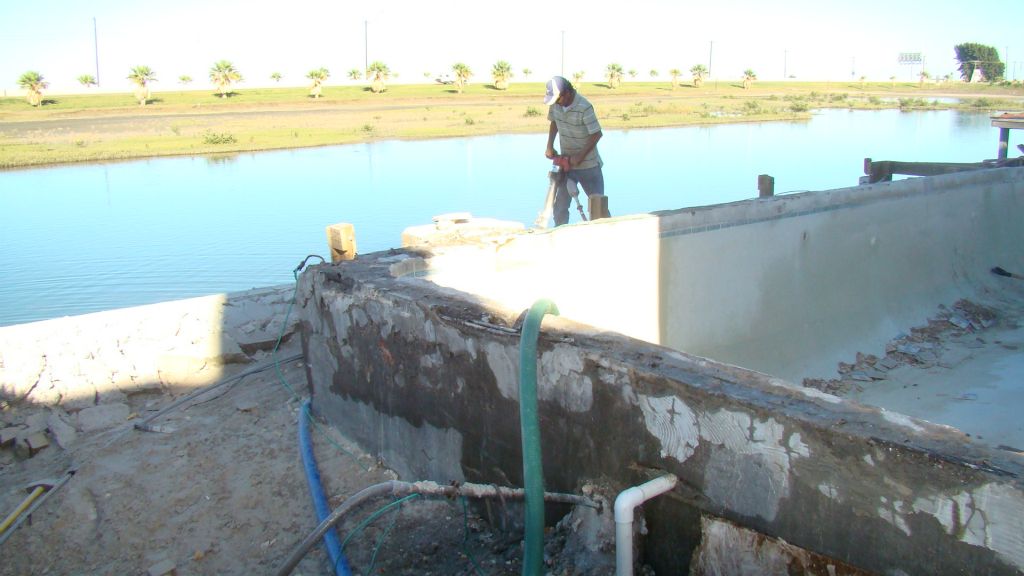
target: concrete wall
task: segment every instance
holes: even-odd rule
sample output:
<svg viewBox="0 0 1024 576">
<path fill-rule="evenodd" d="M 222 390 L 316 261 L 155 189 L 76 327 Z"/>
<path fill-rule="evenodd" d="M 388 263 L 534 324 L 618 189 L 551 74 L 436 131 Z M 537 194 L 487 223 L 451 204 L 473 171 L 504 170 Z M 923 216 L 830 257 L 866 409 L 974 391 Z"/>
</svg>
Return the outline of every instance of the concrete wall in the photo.
<svg viewBox="0 0 1024 576">
<path fill-rule="evenodd" d="M 182 389 L 203 386 L 218 381 L 228 365 L 249 363 L 269 352 L 283 332 L 285 342 L 293 335 L 296 318 L 290 318 L 287 327 L 283 326 L 294 286 L 280 286 L 227 294 L 220 294 L 11 326 L 0 327 L 0 399 L 24 401 L 74 411 L 99 404 L 116 403 L 133 393 Z"/>
<path fill-rule="evenodd" d="M 790 195 L 616 219 L 503 238 L 489 246 L 458 247 L 432 253 L 428 273 L 435 282 L 492 299 L 509 308 L 520 310 L 542 296 L 556 301 L 564 316 L 640 339 L 799 382 L 808 377 L 834 377 L 838 361 L 849 361 L 857 352 L 880 353 L 887 340 L 934 315 L 938 307 L 983 292 L 993 285 L 992 265 L 1023 267 L 1024 228 L 1018 222 L 1024 203 L 1024 169 L 1009 168 L 912 179 L 844 189 Z"/>
<path fill-rule="evenodd" d="M 702 517 L 720 518 L 865 570 L 886 574 L 1017 573 L 1024 569 L 1024 466 L 1014 454 L 992 451 L 955 430 L 850 402 L 756 372 L 643 342 L 628 336 L 549 316 L 545 319 L 539 344 L 538 388 L 545 481 L 549 491 L 577 491 L 585 484 L 601 484 L 613 492 L 667 471 L 682 480 L 671 494 L 644 505 L 649 530 L 643 558 L 660 573 L 686 573 L 706 535 Z M 380 253 L 340 265 L 309 268 L 299 280 L 300 326 L 315 408 L 339 428 L 409 480 L 464 481 L 522 485 L 518 395 L 519 309 L 433 284 L 417 276 L 427 271 L 430 254 Z M 625 319 L 635 307 L 650 315 L 651 282 L 629 292 L 630 283 L 616 267 L 605 282 L 572 286 L 574 294 L 602 293 Z M 579 266 L 569 257 L 589 251 L 559 245 L 558 237 L 578 238 L 575 233 L 535 235 L 526 239 L 550 247 L 546 271 Z M 630 270 L 651 266 L 651 253 L 622 262 Z M 637 218 L 621 223 L 643 234 L 654 218 Z M 596 242 L 600 226 L 578 227 Z M 476 251 L 502 251 L 508 243 L 495 243 Z M 622 291 L 633 297 L 619 306 L 613 298 Z M 619 233 L 618 223 L 603 234 Z"/>
</svg>

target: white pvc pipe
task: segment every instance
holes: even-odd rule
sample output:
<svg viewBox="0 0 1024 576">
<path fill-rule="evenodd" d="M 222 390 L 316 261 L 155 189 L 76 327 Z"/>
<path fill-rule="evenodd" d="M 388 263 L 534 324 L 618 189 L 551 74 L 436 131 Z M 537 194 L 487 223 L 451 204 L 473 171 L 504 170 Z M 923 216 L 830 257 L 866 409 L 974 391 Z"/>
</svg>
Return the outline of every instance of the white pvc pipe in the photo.
<svg viewBox="0 0 1024 576">
<path fill-rule="evenodd" d="M 614 503 L 614 515 L 616 527 L 616 576 L 633 576 L 633 530 L 634 508 L 648 500 L 673 489 L 679 480 L 675 475 L 668 474 L 640 485 L 629 488 L 619 494 Z"/>
</svg>

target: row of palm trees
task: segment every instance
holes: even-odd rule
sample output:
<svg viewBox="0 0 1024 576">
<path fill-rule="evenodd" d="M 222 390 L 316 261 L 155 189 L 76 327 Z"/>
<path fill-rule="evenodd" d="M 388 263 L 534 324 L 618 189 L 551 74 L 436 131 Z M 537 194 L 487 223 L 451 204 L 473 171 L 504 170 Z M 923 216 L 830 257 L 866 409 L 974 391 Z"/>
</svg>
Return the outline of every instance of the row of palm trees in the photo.
<svg viewBox="0 0 1024 576">
<path fill-rule="evenodd" d="M 231 85 L 242 81 L 243 77 L 230 61 L 221 60 L 214 63 L 209 72 L 209 77 L 216 87 L 222 98 L 226 98 L 230 91 Z M 149 66 L 141 65 L 132 68 L 127 78 L 135 85 L 134 95 L 143 107 L 151 98 L 150 84 L 157 81 L 155 73 Z M 38 71 L 29 71 L 22 74 L 18 81 L 19 86 L 26 90 L 28 103 L 33 106 L 39 106 L 42 102 L 42 93 L 50 85 Z M 87 87 L 98 84 L 92 75 L 83 75 L 78 77 L 78 81 Z M 187 76 L 182 76 L 178 79 L 184 84 L 191 82 L 191 78 Z M 325 80 L 327 70 L 321 68 Z"/>
<path fill-rule="evenodd" d="M 214 63 L 209 72 L 209 80 L 213 82 L 222 98 L 226 98 L 231 91 L 231 85 L 243 81 L 242 75 L 229 60 L 221 60 Z M 375 94 L 386 91 L 386 82 L 393 76 L 387 64 L 376 60 L 364 71 L 353 69 L 349 71 L 348 77 L 353 80 L 367 79 L 371 82 L 371 89 Z M 134 96 L 143 107 L 151 98 L 150 84 L 157 81 L 154 70 L 147 66 L 135 66 L 127 77 L 135 85 Z M 20 77 L 18 83 L 27 93 L 27 100 L 33 107 L 42 104 L 42 92 L 49 86 L 42 75 L 35 71 L 28 71 Z M 495 89 L 507 91 L 510 79 L 514 76 L 511 65 L 507 61 L 501 60 L 493 64 L 491 72 Z M 311 81 L 310 94 L 313 98 L 321 97 L 323 85 L 330 76 L 328 68 L 320 67 L 310 71 L 305 77 Z M 460 62 L 452 66 L 456 90 L 461 93 L 473 74 L 469 66 Z M 613 63 L 606 67 L 605 74 L 609 88 L 618 88 L 625 73 L 621 65 Z M 698 63 L 689 69 L 695 87 L 699 88 L 708 74 L 707 68 Z M 87 87 L 97 85 L 96 79 L 90 74 L 78 76 L 78 82 Z M 682 73 L 677 69 L 670 69 L 669 73 L 673 88 L 678 87 Z M 744 72 L 743 87 L 748 89 L 757 76 L 749 69 Z M 190 76 L 182 75 L 178 79 L 181 84 L 188 84 L 193 80 Z M 577 84 L 582 80 L 584 72 L 576 72 L 572 77 Z M 278 83 L 283 76 L 275 71 L 270 77 Z M 532 71 L 526 67 L 522 71 L 524 77 L 528 78 Z M 657 70 L 651 70 L 649 75 L 653 78 L 658 75 Z M 630 70 L 629 76 L 636 78 L 636 70 Z M 427 72 L 423 75 L 428 78 L 431 73 Z"/>
</svg>

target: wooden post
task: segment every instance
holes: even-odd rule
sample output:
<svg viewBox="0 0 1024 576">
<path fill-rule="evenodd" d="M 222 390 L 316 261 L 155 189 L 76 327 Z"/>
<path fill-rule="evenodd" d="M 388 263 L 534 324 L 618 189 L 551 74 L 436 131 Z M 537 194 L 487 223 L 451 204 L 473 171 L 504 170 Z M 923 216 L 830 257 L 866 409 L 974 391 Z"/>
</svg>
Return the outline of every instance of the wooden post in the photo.
<svg viewBox="0 0 1024 576">
<path fill-rule="evenodd" d="M 608 208 L 608 200 L 606 195 L 599 194 L 588 195 L 588 207 L 590 215 L 590 219 L 594 220 L 611 217 Z"/>
<path fill-rule="evenodd" d="M 357 253 L 355 234 L 353 225 L 348 223 L 340 223 L 331 225 L 326 228 L 327 241 L 330 252 L 332 264 L 347 260 L 355 260 Z"/>
<path fill-rule="evenodd" d="M 774 179 L 772 176 L 765 174 L 758 175 L 758 184 L 759 198 L 768 198 L 774 196 Z"/>
<path fill-rule="evenodd" d="M 1010 128 L 1000 127 L 999 142 L 998 154 L 997 159 L 1003 160 L 1008 158 L 1008 145 Z"/>
</svg>

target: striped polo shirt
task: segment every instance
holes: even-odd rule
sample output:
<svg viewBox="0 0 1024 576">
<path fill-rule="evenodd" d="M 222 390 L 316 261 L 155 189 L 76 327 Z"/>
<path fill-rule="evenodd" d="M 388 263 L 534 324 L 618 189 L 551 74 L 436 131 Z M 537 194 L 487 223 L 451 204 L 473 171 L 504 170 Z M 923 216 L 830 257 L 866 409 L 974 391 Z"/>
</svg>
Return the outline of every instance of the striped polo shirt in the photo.
<svg viewBox="0 0 1024 576">
<path fill-rule="evenodd" d="M 558 131 L 560 148 L 560 155 L 574 155 L 584 148 L 589 137 L 593 134 L 600 132 L 601 128 L 593 106 L 588 100 L 577 92 L 573 102 L 569 107 L 563 107 L 557 103 L 549 106 L 548 119 L 555 122 Z M 573 166 L 573 169 L 584 169 L 602 166 L 603 162 L 595 146 L 581 164 Z"/>
</svg>

